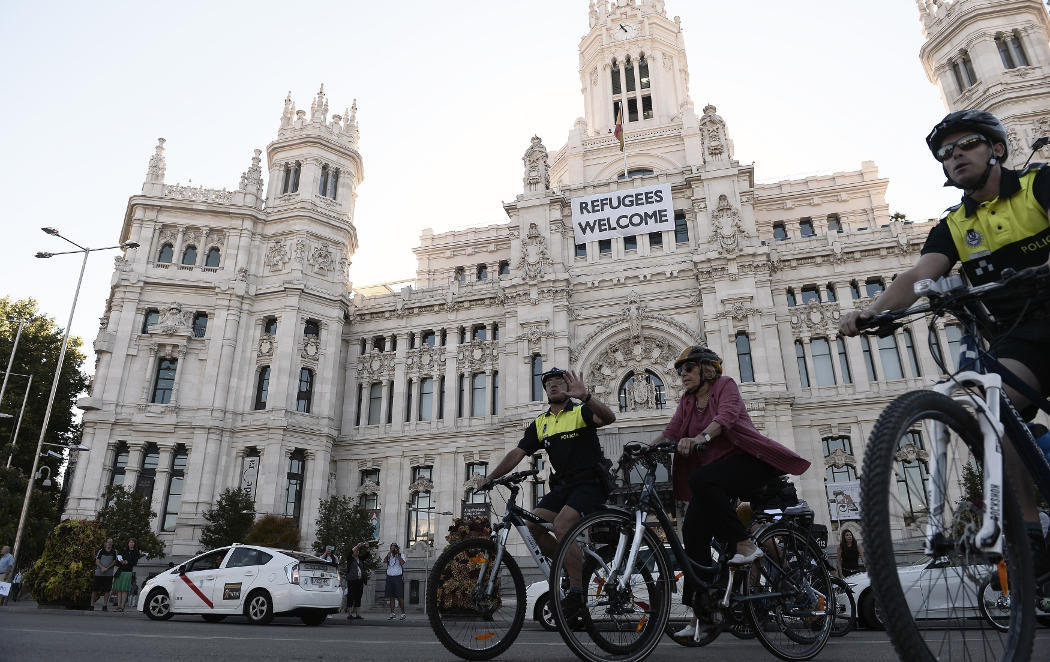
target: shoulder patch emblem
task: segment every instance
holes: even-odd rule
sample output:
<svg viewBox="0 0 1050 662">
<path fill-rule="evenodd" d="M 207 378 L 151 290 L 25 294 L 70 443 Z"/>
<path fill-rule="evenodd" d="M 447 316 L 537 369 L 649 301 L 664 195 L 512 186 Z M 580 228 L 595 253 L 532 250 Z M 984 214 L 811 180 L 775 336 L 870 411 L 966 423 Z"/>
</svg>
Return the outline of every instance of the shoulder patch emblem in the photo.
<svg viewBox="0 0 1050 662">
<path fill-rule="evenodd" d="M 965 234 L 965 242 L 969 247 L 974 248 L 980 245 L 983 241 L 983 237 L 980 232 L 974 229 L 968 229 Z"/>
</svg>

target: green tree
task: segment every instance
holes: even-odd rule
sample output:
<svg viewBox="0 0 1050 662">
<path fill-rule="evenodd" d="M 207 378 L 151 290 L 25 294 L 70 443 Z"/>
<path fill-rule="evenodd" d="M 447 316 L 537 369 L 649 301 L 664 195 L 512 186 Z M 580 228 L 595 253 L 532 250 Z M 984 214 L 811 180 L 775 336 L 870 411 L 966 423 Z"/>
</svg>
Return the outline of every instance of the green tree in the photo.
<svg viewBox="0 0 1050 662">
<path fill-rule="evenodd" d="M 95 566 L 94 557 L 108 536 L 99 522 L 92 520 L 67 520 L 54 527 L 49 534 L 41 557 L 24 576 L 24 583 L 38 602 L 64 603 L 71 607 L 85 608 L 89 603 Z"/>
<path fill-rule="evenodd" d="M 897 211 L 892 214 L 890 218 L 891 221 L 899 221 L 903 222 L 907 220 L 907 218 L 905 214 L 901 212 Z"/>
<path fill-rule="evenodd" d="M 37 301 L 30 299 L 15 301 L 3 296 L 0 300 L 0 370 L 4 370 L 11 353 L 18 326 L 17 319 L 29 320 L 22 332 L 12 366 L 12 373 L 31 374 L 33 378 L 12 461 L 12 467 L 19 467 L 26 475 L 30 471 L 51 386 L 64 332 L 53 319 L 40 313 Z M 88 378 L 82 371 L 85 358 L 80 337 L 70 336 L 45 441 L 65 445 L 79 442 L 79 428 L 74 415 L 75 400 L 88 388 Z M 0 409 L 16 418 L 0 420 L 0 439 L 2 446 L 0 465 L 5 465 L 12 448 L 10 444 L 17 419 L 26 392 L 27 378 L 11 376 Z M 53 458 L 40 458 L 41 465 L 50 466 L 52 477 L 57 477 L 62 460 Z"/>
<path fill-rule="evenodd" d="M 127 490 L 120 486 L 108 486 L 105 492 L 105 505 L 98 512 L 96 517 L 108 537 L 112 537 L 118 549 L 124 548 L 129 538 L 134 538 L 138 549 L 148 558 L 155 558 L 165 555 L 164 544 L 152 530 L 150 522 L 157 514 L 151 510 L 149 499 L 143 495 Z"/>
<path fill-rule="evenodd" d="M 369 513 L 361 504 L 351 497 L 334 495 L 321 501 L 316 526 L 316 539 L 312 545 L 313 553 L 321 555 L 329 544 L 334 546 L 337 553 L 345 559 L 349 556 L 354 546 L 363 542 L 369 543 L 359 550 L 360 558 L 366 576 L 379 566 L 379 560 L 375 552 L 379 541 L 373 540 L 374 529 L 369 517 Z"/>
<path fill-rule="evenodd" d="M 254 523 L 247 533 L 244 542 L 252 544 L 291 550 L 299 550 L 300 542 L 300 529 L 293 519 L 273 514 L 267 514 Z"/>
<path fill-rule="evenodd" d="M 250 493 L 242 489 L 229 488 L 221 493 L 214 507 L 206 511 L 203 516 L 208 523 L 202 531 L 200 539 L 201 552 L 245 541 L 247 532 L 254 522 L 255 517 L 253 500 Z"/>
<path fill-rule="evenodd" d="M 45 488 L 38 482 L 33 491 L 19 554 L 19 568 L 29 568 L 37 559 L 43 550 L 48 534 L 59 520 L 59 509 L 60 493 L 56 486 Z M 0 540 L 5 544 L 12 544 L 15 538 L 23 504 L 27 481 L 21 470 L 14 467 L 5 470 L 0 464 Z"/>
</svg>

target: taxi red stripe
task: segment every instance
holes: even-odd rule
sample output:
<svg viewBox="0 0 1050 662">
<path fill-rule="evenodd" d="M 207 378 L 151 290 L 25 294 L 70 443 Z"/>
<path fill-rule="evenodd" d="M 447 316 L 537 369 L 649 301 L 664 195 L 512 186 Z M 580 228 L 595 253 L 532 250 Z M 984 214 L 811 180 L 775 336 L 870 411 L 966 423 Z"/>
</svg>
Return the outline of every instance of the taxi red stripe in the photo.
<svg viewBox="0 0 1050 662">
<path fill-rule="evenodd" d="M 199 588 L 183 573 L 180 577 L 194 592 L 210 609 L 214 608 L 213 602 L 207 598 Z"/>
</svg>

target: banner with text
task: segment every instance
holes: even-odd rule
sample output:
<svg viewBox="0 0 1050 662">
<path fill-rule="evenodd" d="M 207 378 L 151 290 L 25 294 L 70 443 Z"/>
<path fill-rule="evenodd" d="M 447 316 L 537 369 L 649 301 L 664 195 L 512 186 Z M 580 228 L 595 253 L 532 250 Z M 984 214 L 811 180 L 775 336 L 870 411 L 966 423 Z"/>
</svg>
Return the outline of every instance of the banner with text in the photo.
<svg viewBox="0 0 1050 662">
<path fill-rule="evenodd" d="M 602 193 L 572 199 L 572 219 L 576 244 L 674 229 L 674 214 L 670 184 L 662 184 L 645 187 Z"/>
</svg>

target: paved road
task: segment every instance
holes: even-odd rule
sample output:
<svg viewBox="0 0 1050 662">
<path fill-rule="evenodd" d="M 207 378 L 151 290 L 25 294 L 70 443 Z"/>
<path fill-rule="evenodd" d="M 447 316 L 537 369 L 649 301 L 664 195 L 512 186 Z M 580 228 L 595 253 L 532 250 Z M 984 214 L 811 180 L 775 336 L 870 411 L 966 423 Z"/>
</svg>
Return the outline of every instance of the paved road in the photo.
<svg viewBox="0 0 1050 662">
<path fill-rule="evenodd" d="M 0 660 L 36 661 L 102 660 L 106 662 L 160 660 L 203 662 L 211 659 L 226 662 L 269 660 L 390 660 L 400 662 L 419 660 L 457 660 L 439 644 L 422 615 L 414 615 L 404 622 L 387 622 L 381 613 L 349 625 L 344 619 L 331 619 L 320 627 L 310 628 L 293 619 L 278 619 L 267 627 L 250 626 L 239 617 L 217 624 L 206 623 L 196 617 L 178 617 L 166 622 L 153 622 L 138 613 L 112 613 L 0 608 Z M 774 660 L 756 641 L 741 641 L 727 634 L 700 651 L 683 648 L 669 641 L 661 645 L 649 660 L 696 660 L 700 658 L 722 662 Z M 897 658 L 883 633 L 860 631 L 841 639 L 832 639 L 817 660 L 831 662 L 892 662 Z M 510 662 L 576 662 L 576 658 L 565 647 L 558 634 L 545 632 L 529 621 L 514 646 L 498 660 Z M 1050 630 L 1041 629 L 1035 650 L 1050 651 Z"/>
</svg>

